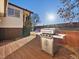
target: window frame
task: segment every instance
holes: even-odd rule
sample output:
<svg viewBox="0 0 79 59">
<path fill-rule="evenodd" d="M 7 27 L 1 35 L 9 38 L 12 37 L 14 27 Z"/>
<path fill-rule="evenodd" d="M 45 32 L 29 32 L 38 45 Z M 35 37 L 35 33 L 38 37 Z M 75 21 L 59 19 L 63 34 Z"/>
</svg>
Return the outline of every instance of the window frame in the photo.
<svg viewBox="0 0 79 59">
<path fill-rule="evenodd" d="M 15 17 L 18 17 L 19 19 L 20 15 L 20 10 L 15 9 Z"/>
<path fill-rule="evenodd" d="M 8 8 L 8 16 L 14 16 L 15 14 L 15 10 L 12 8 Z"/>
<path fill-rule="evenodd" d="M 12 8 L 8 7 L 8 16 L 16 17 L 20 18 L 20 10 L 19 10 Z"/>
</svg>

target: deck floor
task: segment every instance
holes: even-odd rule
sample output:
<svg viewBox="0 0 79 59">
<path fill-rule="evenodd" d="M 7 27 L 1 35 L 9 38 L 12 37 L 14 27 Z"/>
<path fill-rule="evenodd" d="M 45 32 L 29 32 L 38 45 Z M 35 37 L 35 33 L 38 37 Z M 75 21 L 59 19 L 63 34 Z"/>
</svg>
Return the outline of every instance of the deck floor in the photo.
<svg viewBox="0 0 79 59">
<path fill-rule="evenodd" d="M 27 44 L 22 47 L 11 54 L 6 57 L 5 59 L 70 59 L 70 57 L 71 53 L 66 49 L 65 48 L 61 48 L 59 52 L 57 53 L 56 54 L 53 58 L 51 55 L 50 55 L 41 50 L 41 43 L 39 37 L 36 38 Z"/>
</svg>

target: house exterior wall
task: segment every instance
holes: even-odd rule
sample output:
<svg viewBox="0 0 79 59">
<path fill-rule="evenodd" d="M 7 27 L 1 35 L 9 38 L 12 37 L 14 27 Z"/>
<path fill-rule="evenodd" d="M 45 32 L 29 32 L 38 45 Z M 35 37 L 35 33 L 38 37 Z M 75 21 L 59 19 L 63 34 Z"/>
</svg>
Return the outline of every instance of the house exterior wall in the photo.
<svg viewBox="0 0 79 59">
<path fill-rule="evenodd" d="M 0 23 L 0 40 L 4 40 L 8 39 L 11 40 L 9 39 L 14 39 L 18 37 L 21 37 L 22 36 L 23 24 L 23 10 L 14 6 L 8 4 L 7 10 L 6 13 L 6 17 L 2 18 L 2 21 Z M 8 7 L 15 9 L 20 10 L 20 17 L 18 17 L 8 16 Z"/>
<path fill-rule="evenodd" d="M 23 10 L 18 8 L 11 5 L 8 5 L 6 14 L 6 18 L 5 16 L 0 24 L 0 28 L 23 28 Z M 18 17 L 8 16 L 8 7 L 15 9 L 20 10 L 20 17 Z"/>
</svg>

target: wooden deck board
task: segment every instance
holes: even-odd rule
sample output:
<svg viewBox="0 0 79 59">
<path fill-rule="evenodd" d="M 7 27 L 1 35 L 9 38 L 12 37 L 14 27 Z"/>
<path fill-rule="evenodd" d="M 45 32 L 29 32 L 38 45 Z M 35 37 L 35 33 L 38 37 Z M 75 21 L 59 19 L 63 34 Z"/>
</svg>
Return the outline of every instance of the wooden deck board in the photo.
<svg viewBox="0 0 79 59">
<path fill-rule="evenodd" d="M 70 59 L 70 55 L 69 57 L 70 53 L 70 52 L 64 48 L 63 48 L 53 57 L 50 55 L 46 53 L 41 50 L 41 43 L 39 38 L 37 38 L 33 40 L 29 43 L 22 47 L 18 50 L 6 57 L 5 59 Z"/>
</svg>

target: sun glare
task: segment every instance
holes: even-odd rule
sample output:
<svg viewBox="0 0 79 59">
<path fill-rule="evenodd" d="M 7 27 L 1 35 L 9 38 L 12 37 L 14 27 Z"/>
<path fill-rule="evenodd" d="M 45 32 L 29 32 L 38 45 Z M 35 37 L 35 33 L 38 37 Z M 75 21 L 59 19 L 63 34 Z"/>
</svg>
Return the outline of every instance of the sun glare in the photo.
<svg viewBox="0 0 79 59">
<path fill-rule="evenodd" d="M 55 18 L 56 18 L 54 14 L 47 14 L 46 18 L 47 16 L 47 20 L 55 20 Z"/>
</svg>

